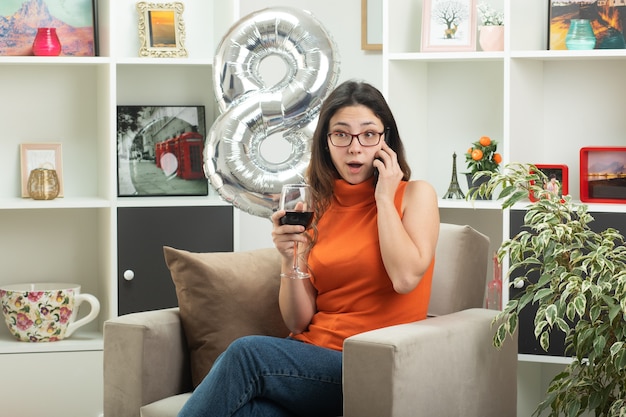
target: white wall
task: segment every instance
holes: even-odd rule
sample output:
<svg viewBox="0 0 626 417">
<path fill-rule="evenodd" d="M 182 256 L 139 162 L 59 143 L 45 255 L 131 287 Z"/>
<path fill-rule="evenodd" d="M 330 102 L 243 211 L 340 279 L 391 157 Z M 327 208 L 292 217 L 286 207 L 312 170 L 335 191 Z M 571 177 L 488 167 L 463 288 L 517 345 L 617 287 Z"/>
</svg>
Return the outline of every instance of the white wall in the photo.
<svg viewBox="0 0 626 417">
<path fill-rule="evenodd" d="M 377 51 L 363 51 L 360 46 L 361 28 L 361 0 L 299 0 L 283 1 L 261 0 L 240 0 L 240 18 L 252 12 L 269 7 L 284 6 L 296 7 L 308 10 L 325 26 L 335 41 L 341 59 L 339 83 L 346 80 L 355 78 L 365 80 L 382 90 L 382 68 L 381 53 Z M 238 221 L 235 232 L 236 250 L 247 250 L 272 246 L 271 235 L 271 222 L 266 219 L 250 215 L 237 209 L 236 214 Z"/>
</svg>

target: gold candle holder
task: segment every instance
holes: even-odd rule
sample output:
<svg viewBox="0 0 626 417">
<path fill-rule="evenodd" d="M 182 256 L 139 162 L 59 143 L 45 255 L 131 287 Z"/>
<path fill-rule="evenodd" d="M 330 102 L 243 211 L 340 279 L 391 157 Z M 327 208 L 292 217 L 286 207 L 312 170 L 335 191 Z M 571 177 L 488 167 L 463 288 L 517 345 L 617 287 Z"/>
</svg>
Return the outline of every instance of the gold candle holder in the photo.
<svg viewBox="0 0 626 417">
<path fill-rule="evenodd" d="M 36 200 L 50 200 L 55 198 L 59 195 L 60 187 L 56 169 L 36 168 L 31 171 L 29 175 L 27 187 L 30 197 Z"/>
</svg>

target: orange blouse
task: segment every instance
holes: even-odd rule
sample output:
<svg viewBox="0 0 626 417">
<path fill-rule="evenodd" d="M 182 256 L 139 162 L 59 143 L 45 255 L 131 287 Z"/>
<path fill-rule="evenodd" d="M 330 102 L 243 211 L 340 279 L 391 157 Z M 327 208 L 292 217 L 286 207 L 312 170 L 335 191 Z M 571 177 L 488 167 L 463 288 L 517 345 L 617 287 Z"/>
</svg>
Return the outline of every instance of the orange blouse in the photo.
<svg viewBox="0 0 626 417">
<path fill-rule="evenodd" d="M 399 294 L 394 291 L 391 281 L 383 265 L 379 247 L 377 219 L 377 209 L 374 197 L 374 180 L 352 185 L 342 180 L 336 180 L 333 201 L 318 223 L 318 239 L 309 256 L 308 260 L 313 284 L 317 291 L 317 311 L 307 329 L 302 334 L 292 335 L 296 339 L 336 350 L 342 350 L 344 339 L 352 335 L 379 328 L 416 321 L 426 318 L 430 294 L 434 260 L 416 288 L 408 294 Z M 407 182 L 401 182 L 395 197 L 395 206 L 400 214 Z"/>
</svg>

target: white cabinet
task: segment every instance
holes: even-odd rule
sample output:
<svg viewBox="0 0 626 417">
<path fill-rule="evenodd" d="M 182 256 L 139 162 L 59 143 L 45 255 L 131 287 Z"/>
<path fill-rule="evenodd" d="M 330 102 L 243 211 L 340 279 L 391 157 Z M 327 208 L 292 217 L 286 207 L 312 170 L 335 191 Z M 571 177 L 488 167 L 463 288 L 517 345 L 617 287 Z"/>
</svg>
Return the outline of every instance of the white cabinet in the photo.
<svg viewBox="0 0 626 417">
<path fill-rule="evenodd" d="M 0 57 L 0 111 L 2 124 L 0 161 L 3 171 L 0 182 L 0 260 L 3 266 L 0 284 L 13 283 L 67 281 L 81 284 L 83 292 L 95 295 L 102 305 L 98 320 L 69 339 L 41 346 L 14 341 L 4 325 L 0 326 L 0 356 L 4 361 L 14 354 L 35 353 L 48 356 L 58 352 L 96 351 L 102 348 L 102 323 L 118 312 L 117 224 L 117 208 L 186 206 L 229 206 L 212 191 L 205 197 L 117 197 L 116 105 L 202 105 L 206 107 L 207 130 L 217 114 L 212 86 L 212 62 L 217 43 L 235 18 L 234 2 L 217 0 L 185 0 L 183 18 L 186 24 L 186 46 L 190 57 L 177 59 L 138 58 L 139 41 L 135 0 L 98 0 L 98 34 L 100 57 Z M 19 143 L 58 142 L 62 144 L 64 197 L 49 201 L 37 201 L 20 198 Z"/>
<path fill-rule="evenodd" d="M 549 0 L 491 0 L 487 2 L 505 11 L 505 47 L 503 52 L 420 52 L 422 0 L 383 0 L 383 89 L 395 113 L 415 177 L 425 179 L 432 183 L 441 197 L 446 193 L 451 178 L 452 154 L 456 151 L 459 182 L 463 190 L 468 190 L 461 173 L 466 171 L 464 153 L 480 136 L 487 135 L 499 142 L 498 151 L 502 153 L 505 163 L 514 161 L 544 164 L 566 164 L 569 168 L 569 190 L 574 199 L 579 199 L 579 149 L 585 146 L 625 146 L 626 119 L 622 115 L 626 97 L 626 50 L 558 51 L 547 50 Z M 441 199 L 440 203 L 442 220 L 457 223 L 469 223 L 490 236 L 493 250 L 509 237 L 509 211 L 502 211 L 498 203 L 493 201 L 471 203 L 460 200 Z M 562 366 L 564 358 L 530 355 L 520 355 L 520 387 L 536 386 L 532 381 L 543 373 L 553 373 L 551 366 Z M 626 220 L 626 204 L 590 204 L 591 211 L 624 214 Z M 530 397 L 520 391 L 521 416 L 542 397 L 534 393 Z M 624 222 L 613 226 L 623 231 Z"/>
<path fill-rule="evenodd" d="M 233 209 L 229 206 L 221 206 L 199 206 L 183 207 L 179 206 L 159 207 L 120 207 L 117 212 L 118 262 L 117 295 L 118 307 L 117 314 L 122 315 L 140 311 L 154 310 L 178 306 L 175 287 L 168 269 L 163 259 L 163 246 L 181 248 L 193 252 L 233 252 Z M 127 271 L 133 275 L 128 276 Z"/>
</svg>

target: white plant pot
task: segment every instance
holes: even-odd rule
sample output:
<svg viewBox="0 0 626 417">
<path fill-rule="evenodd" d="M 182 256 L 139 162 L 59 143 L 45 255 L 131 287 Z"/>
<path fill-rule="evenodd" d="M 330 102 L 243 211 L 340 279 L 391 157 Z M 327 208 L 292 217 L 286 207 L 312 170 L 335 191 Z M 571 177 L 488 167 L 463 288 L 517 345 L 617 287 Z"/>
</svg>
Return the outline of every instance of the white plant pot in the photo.
<svg viewBox="0 0 626 417">
<path fill-rule="evenodd" d="M 483 51 L 503 51 L 504 47 L 504 26 L 479 26 L 479 42 L 480 46 Z"/>
</svg>

